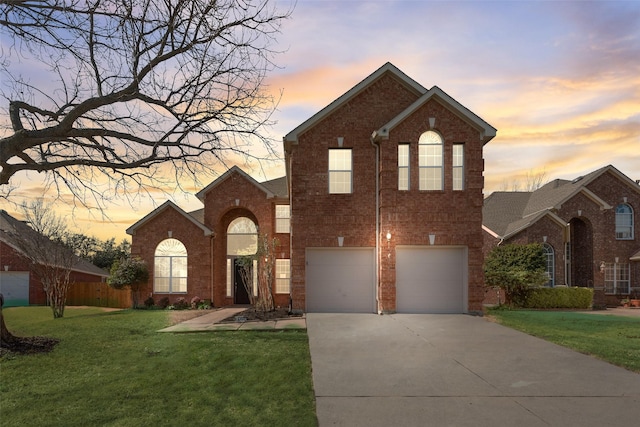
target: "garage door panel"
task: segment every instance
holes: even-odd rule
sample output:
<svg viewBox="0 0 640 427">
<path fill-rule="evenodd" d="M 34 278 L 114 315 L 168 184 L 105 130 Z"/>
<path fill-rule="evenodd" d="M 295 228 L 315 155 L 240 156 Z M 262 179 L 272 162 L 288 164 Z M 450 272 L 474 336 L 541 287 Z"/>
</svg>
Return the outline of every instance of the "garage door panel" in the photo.
<svg viewBox="0 0 640 427">
<path fill-rule="evenodd" d="M 397 252 L 396 279 L 397 313 L 460 313 L 465 311 L 466 283 L 466 260 L 464 248 L 429 248 L 418 247 L 414 248 L 399 248 Z"/>
<path fill-rule="evenodd" d="M 306 303 L 308 312 L 374 312 L 375 303 L 375 281 L 374 250 L 369 248 L 355 249 L 311 249 L 307 250 L 306 271 Z"/>
<path fill-rule="evenodd" d="M 29 272 L 22 272 L 2 271 L 0 274 L 0 291 L 3 294 L 5 307 L 18 306 L 29 306 Z"/>
</svg>

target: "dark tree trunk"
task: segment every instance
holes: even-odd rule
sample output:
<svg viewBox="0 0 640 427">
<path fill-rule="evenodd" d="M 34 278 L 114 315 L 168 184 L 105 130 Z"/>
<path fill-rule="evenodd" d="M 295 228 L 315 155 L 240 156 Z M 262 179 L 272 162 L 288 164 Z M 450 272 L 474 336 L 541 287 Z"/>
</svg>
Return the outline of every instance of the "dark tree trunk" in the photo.
<svg viewBox="0 0 640 427">
<path fill-rule="evenodd" d="M 4 301 L 3 295 L 0 292 L 0 347 L 10 344 L 15 342 L 15 337 L 9 331 L 6 326 L 3 315 L 2 308 Z"/>
</svg>

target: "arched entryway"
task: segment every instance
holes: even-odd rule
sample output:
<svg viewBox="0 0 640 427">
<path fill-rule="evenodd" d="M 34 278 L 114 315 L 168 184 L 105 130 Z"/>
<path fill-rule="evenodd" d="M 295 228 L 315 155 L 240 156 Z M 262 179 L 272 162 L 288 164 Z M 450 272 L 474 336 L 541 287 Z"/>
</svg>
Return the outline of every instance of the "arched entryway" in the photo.
<svg viewBox="0 0 640 427">
<path fill-rule="evenodd" d="M 591 223 L 587 220 L 583 218 L 573 218 L 570 222 L 570 252 L 567 257 L 571 264 L 567 270 L 571 274 L 568 283 L 570 286 L 593 287 L 594 283 L 593 260 L 593 231 Z"/>
<path fill-rule="evenodd" d="M 235 304 L 249 304 L 251 300 L 249 296 L 254 287 L 253 272 L 256 268 L 243 269 L 242 261 L 243 257 L 257 254 L 258 242 L 257 226 L 253 220 L 245 216 L 241 216 L 236 218 L 230 222 L 227 228 L 227 286 L 228 292 L 232 291 L 233 299 Z"/>
</svg>

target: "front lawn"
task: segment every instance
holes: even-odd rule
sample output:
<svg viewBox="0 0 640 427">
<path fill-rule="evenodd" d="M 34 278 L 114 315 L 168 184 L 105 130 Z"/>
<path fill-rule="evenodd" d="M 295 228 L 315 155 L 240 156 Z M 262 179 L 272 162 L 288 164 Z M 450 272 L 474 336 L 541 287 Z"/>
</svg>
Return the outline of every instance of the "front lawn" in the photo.
<svg viewBox="0 0 640 427">
<path fill-rule="evenodd" d="M 11 356 L 0 359 L 0 425 L 5 426 L 147 426 L 280 425 L 317 426 L 307 331 L 299 330 L 260 332 L 250 331 L 176 334 L 155 332 L 169 324 L 168 311 L 152 310 L 104 312 L 98 308 L 66 308 L 64 318 L 53 320 L 49 307 L 29 307 L 3 309 L 7 326 L 14 335 L 23 336 L 41 335 L 59 338 L 60 342 L 52 353 L 21 356 Z"/>
<path fill-rule="evenodd" d="M 497 319 L 501 324 L 564 346 L 585 354 L 590 354 L 608 362 L 636 372 L 640 373 L 640 318 L 636 318 L 607 315 L 572 312 L 550 311 L 504 310 L 492 310 L 488 313 Z"/>
</svg>

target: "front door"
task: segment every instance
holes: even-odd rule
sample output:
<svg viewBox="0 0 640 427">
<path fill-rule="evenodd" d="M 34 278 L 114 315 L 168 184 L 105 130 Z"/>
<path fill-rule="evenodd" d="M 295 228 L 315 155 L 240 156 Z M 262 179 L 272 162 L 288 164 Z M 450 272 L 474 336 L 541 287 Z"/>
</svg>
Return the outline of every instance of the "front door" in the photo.
<svg viewBox="0 0 640 427">
<path fill-rule="evenodd" d="M 247 291 L 247 287 L 245 281 L 245 277 L 242 273 L 242 266 L 237 259 L 234 259 L 234 304 L 250 304 L 249 296 Z M 251 274 L 248 275 L 251 276 Z"/>
</svg>

